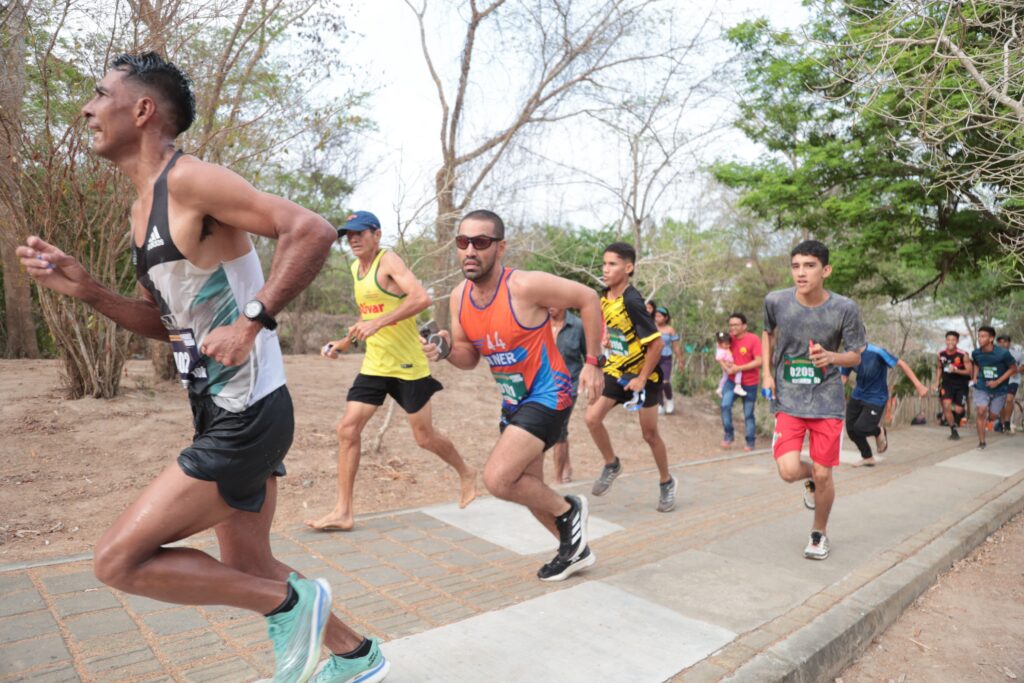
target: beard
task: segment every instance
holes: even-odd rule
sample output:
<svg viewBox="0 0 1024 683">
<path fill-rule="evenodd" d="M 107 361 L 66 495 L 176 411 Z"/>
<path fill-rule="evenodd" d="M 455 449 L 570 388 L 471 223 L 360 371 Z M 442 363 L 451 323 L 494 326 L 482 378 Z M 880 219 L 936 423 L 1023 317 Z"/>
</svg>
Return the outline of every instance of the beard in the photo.
<svg viewBox="0 0 1024 683">
<path fill-rule="evenodd" d="M 474 282 L 486 278 L 494 268 L 495 262 L 487 263 L 477 260 L 473 260 L 474 265 L 478 268 L 475 272 L 466 272 L 465 262 L 463 262 L 462 269 L 463 276 L 469 281 Z"/>
</svg>

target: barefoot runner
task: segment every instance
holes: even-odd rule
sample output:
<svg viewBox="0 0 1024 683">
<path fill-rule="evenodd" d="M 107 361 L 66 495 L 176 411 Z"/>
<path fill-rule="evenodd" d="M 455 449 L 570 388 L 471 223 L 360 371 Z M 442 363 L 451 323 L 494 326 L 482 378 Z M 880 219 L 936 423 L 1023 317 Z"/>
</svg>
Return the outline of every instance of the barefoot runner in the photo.
<svg viewBox="0 0 1024 683">
<path fill-rule="evenodd" d="M 454 469 L 460 478 L 460 508 L 465 508 L 476 496 L 476 471 L 465 463 L 449 439 L 434 429 L 430 401 L 433 394 L 444 387 L 431 376 L 414 317 L 432 304 L 430 296 L 398 255 L 380 247 L 381 227 L 375 215 L 367 211 L 357 211 L 337 231 L 346 238 L 356 259 L 351 265 L 355 297 L 362 319 L 350 328 L 346 337 L 328 343 L 321 353 L 331 359 L 349 348 L 350 340 L 365 341 L 366 350 L 361 369 L 348 393 L 345 411 L 336 428 L 339 441 L 337 499 L 333 510 L 320 518 L 307 520 L 306 524 L 314 529 L 347 531 L 353 528 L 353 500 L 354 484 L 360 461 L 362 430 L 389 394 L 406 413 L 414 437 L 418 446 L 434 453 Z"/>
<path fill-rule="evenodd" d="M 305 682 L 315 671 L 322 642 L 334 653 L 316 681 L 382 681 L 389 668 L 375 640 L 364 639 L 331 614 L 330 588 L 323 579 L 306 580 L 272 556 L 269 534 L 276 505 L 276 476 L 284 475 L 283 460 L 293 438 L 294 419 L 273 317 L 314 279 L 329 252 L 336 233 L 324 219 L 284 199 L 260 192 L 233 172 L 176 151 L 174 141 L 195 119 L 191 84 L 181 70 L 152 53 L 117 56 L 82 111 L 93 137 L 93 150 L 129 175 L 139 195 L 131 207 L 131 251 L 144 298 L 129 300 L 95 281 L 75 258 L 34 236 L 16 251 L 29 274 L 41 285 L 81 300 L 125 328 L 152 339 L 171 343 L 182 383 L 187 388 L 195 422 L 195 438 L 106 531 L 94 550 L 94 573 L 104 583 L 125 592 L 177 604 L 234 606 L 266 615 L 276 661 L 274 681 Z M 167 546 L 212 527 L 218 538 L 221 559 L 192 548 Z M 266 283 L 249 233 L 279 240 L 270 277 Z"/>
<path fill-rule="evenodd" d="M 591 401 L 598 396 L 602 377 L 597 365 L 601 334 L 601 312 L 596 294 L 584 285 L 541 272 L 521 271 L 503 267 L 505 225 L 500 217 L 489 210 L 469 212 L 460 223 L 455 243 L 466 280 L 457 286 L 450 297 L 451 332 L 441 331 L 451 344 L 445 357 L 434 343 L 423 346 L 430 360 L 444 359 L 464 370 L 474 369 L 482 356 L 486 360 L 503 398 L 500 425 L 501 434 L 486 463 L 482 479 L 493 496 L 525 506 L 560 542 L 557 555 L 537 572 L 542 581 L 560 581 L 595 562 L 595 556 L 587 544 L 587 499 L 582 496 L 561 496 L 543 482 L 543 453 L 555 444 L 572 409 L 571 378 L 556 345 L 549 318 L 549 308 L 575 308 L 580 310 L 588 353 L 579 381 Z"/>
<path fill-rule="evenodd" d="M 764 302 L 764 330 L 762 334 L 763 366 L 762 381 L 765 391 L 771 396 L 775 422 L 773 450 L 779 474 L 787 482 L 805 481 L 804 504 L 815 511 L 810 539 L 803 553 L 808 559 L 825 560 L 830 553 L 827 524 L 835 495 L 832 471 L 839 463 L 844 417 L 844 392 L 839 368 L 858 366 L 865 343 L 865 333 L 855 301 L 824 289 L 824 281 L 831 273 L 828 248 L 821 242 L 810 240 L 799 244 L 791 251 L 791 274 L 796 287 L 769 293 Z M 810 432 L 810 465 L 799 458 L 806 432 Z"/>
</svg>

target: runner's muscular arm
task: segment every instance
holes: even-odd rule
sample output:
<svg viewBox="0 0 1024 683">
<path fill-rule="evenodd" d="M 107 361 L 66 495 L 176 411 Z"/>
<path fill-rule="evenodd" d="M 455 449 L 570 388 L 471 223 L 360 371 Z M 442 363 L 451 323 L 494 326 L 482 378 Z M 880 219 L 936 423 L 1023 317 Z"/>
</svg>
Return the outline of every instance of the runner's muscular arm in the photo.
<svg viewBox="0 0 1024 683">
<path fill-rule="evenodd" d="M 774 333 L 763 329 L 762 334 L 762 371 L 761 373 L 762 387 L 770 391 L 774 396 L 775 386 L 774 376 L 771 365 L 772 351 L 772 342 Z"/>
<path fill-rule="evenodd" d="M 601 354 L 602 337 L 604 333 L 604 320 L 598 295 L 591 289 L 582 284 L 540 271 L 516 271 L 514 278 L 509 280 L 509 287 L 513 289 L 516 300 L 524 302 L 545 310 L 549 308 L 574 308 L 579 309 L 586 343 L 586 355 L 596 357 Z M 585 363 L 580 376 L 580 385 L 585 388 L 590 403 L 600 398 L 604 383 L 603 372 L 595 365 Z"/>
<path fill-rule="evenodd" d="M 168 341 L 167 331 L 161 322 L 161 314 L 149 292 L 142 288 L 142 298 L 130 298 L 117 294 L 94 279 L 76 259 L 36 236 L 29 236 L 25 245 L 17 247 L 16 252 L 29 275 L 40 285 L 62 294 L 79 299 L 119 325 L 137 334 L 164 342 Z"/>
<path fill-rule="evenodd" d="M 168 189 L 175 202 L 202 216 L 210 216 L 221 224 L 238 230 L 278 240 L 267 281 L 255 296 L 271 316 L 276 315 L 317 276 L 338 234 L 327 221 L 318 215 L 286 199 L 259 191 L 238 175 L 227 169 L 186 156 L 177 165 L 168 180 Z M 263 327 L 258 323 L 240 315 L 234 323 L 212 330 L 203 341 L 201 352 L 228 366 L 240 364 L 249 355 L 256 337 Z"/>
<path fill-rule="evenodd" d="M 393 252 L 387 251 L 381 258 L 378 270 L 378 277 L 383 275 L 393 280 L 404 296 L 397 308 L 389 313 L 371 320 L 361 321 L 349 328 L 350 336 L 360 340 L 364 340 L 386 326 L 414 316 L 432 305 L 432 299 L 422 285 L 400 257 Z"/>
</svg>

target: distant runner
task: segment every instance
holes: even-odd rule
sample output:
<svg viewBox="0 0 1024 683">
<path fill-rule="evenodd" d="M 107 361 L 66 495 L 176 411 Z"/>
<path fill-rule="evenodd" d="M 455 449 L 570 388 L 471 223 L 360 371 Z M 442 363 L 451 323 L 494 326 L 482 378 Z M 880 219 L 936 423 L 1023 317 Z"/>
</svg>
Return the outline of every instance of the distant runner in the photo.
<svg viewBox="0 0 1024 683">
<path fill-rule="evenodd" d="M 1017 366 L 1017 371 L 1010 376 L 1007 385 L 1007 397 L 995 430 L 1008 434 L 1012 434 L 1012 417 L 1015 405 L 1015 398 L 1020 388 L 1022 363 L 1024 357 L 1021 353 L 1013 351 L 1011 347 L 1011 337 L 1007 335 L 1000 335 L 997 339 L 997 344 L 1009 352 Z"/>
<path fill-rule="evenodd" d="M 349 348 L 350 340 L 365 341 L 366 351 L 360 371 L 348 392 L 345 411 L 337 426 L 339 443 L 337 500 L 332 511 L 317 519 L 306 520 L 306 525 L 319 530 L 352 530 L 354 522 L 353 501 L 355 479 L 360 462 L 362 431 L 389 394 L 405 412 L 417 445 L 435 454 L 460 476 L 460 508 L 465 508 L 476 496 L 476 470 L 466 464 L 448 438 L 433 427 L 430 398 L 444 387 L 430 375 L 414 317 L 432 304 L 431 298 L 401 258 L 392 251 L 380 248 L 381 228 L 378 218 L 368 211 L 356 211 L 338 231 L 339 235 L 346 238 L 356 259 L 351 265 L 355 298 L 360 311 L 360 321 L 348 329 L 346 337 L 325 344 L 322 355 L 332 359 Z"/>
<path fill-rule="evenodd" d="M 601 335 L 600 307 L 596 294 L 586 286 L 542 272 L 514 270 L 503 265 L 505 225 L 498 215 L 485 209 L 469 212 L 460 222 L 455 242 L 465 279 L 453 291 L 450 300 L 452 330 L 439 333 L 451 343 L 445 355 L 434 342 L 423 345 L 430 361 L 445 359 L 460 369 L 474 369 L 482 356 L 486 361 L 503 397 L 500 424 L 501 435 L 486 462 L 483 475 L 485 485 L 494 496 L 524 505 L 560 542 L 556 556 L 537 571 L 538 579 L 557 582 L 595 563 L 595 556 L 588 546 L 588 507 L 586 497 L 573 495 L 563 497 L 546 485 L 543 479 L 543 453 L 557 442 L 572 408 L 571 378 L 556 345 L 549 317 L 549 308 L 575 308 L 580 310 L 588 351 L 579 382 L 592 401 L 600 392 L 601 376 L 597 366 Z"/>
<path fill-rule="evenodd" d="M 916 388 L 919 397 L 927 396 L 928 390 L 905 361 L 897 358 L 886 349 L 869 343 L 861 354 L 861 362 L 855 368 L 844 367 L 840 370 L 843 384 L 846 384 L 851 373 L 857 373 L 856 385 L 846 407 L 846 431 L 859 449 L 862 460 L 854 465 L 873 467 L 876 462 L 866 437 L 874 437 L 879 455 L 888 449 L 887 432 L 881 424 L 889 398 L 888 379 L 888 369 L 899 367 Z"/>
<path fill-rule="evenodd" d="M 945 420 L 951 431 L 949 440 L 960 440 L 958 429 L 962 419 L 965 415 L 971 380 L 973 373 L 973 366 L 969 355 L 958 348 L 960 336 L 958 332 L 950 330 L 945 334 L 946 348 L 938 353 L 937 382 Z"/>
<path fill-rule="evenodd" d="M 772 292 L 765 298 L 762 342 L 764 361 L 762 376 L 763 388 L 771 397 L 776 420 L 773 443 L 774 455 L 781 479 L 788 482 L 805 481 L 804 505 L 814 510 L 814 521 L 804 556 L 810 559 L 825 560 L 830 552 L 827 524 L 835 496 L 832 468 L 839 466 L 845 399 L 839 368 L 858 366 L 865 343 L 865 333 L 855 301 L 824 289 L 824 281 L 832 272 L 828 248 L 819 241 L 810 240 L 798 244 L 791 252 L 791 274 L 796 287 Z M 802 445 L 809 431 L 811 465 L 799 459 Z"/>
<path fill-rule="evenodd" d="M 656 509 L 662 513 L 674 509 L 677 483 L 668 468 L 667 449 L 658 429 L 657 399 L 662 379 L 658 370 L 663 342 L 652 317 L 647 313 L 642 296 L 630 283 L 635 267 L 636 253 L 632 246 L 623 242 L 609 244 L 604 253 L 602 273 L 606 288 L 600 300 L 608 336 L 609 354 L 598 359 L 604 371 L 604 387 L 601 397 L 587 408 L 586 422 L 592 436 L 606 463 L 591 490 L 595 496 L 604 495 L 621 472 L 622 467 L 612 445 L 610 436 L 602 421 L 617 404 L 625 404 L 627 408 L 637 412 L 644 440 L 649 446 L 659 473 L 659 501 Z"/>
<path fill-rule="evenodd" d="M 986 431 L 988 419 L 991 414 L 998 420 L 1008 395 L 1008 379 L 1019 371 L 1015 360 L 1008 350 L 995 344 L 995 329 L 990 326 L 981 326 L 978 331 L 978 348 L 972 352 L 974 392 L 974 404 L 977 411 L 976 418 L 976 426 L 979 440 L 978 449 L 986 449 Z"/>
</svg>

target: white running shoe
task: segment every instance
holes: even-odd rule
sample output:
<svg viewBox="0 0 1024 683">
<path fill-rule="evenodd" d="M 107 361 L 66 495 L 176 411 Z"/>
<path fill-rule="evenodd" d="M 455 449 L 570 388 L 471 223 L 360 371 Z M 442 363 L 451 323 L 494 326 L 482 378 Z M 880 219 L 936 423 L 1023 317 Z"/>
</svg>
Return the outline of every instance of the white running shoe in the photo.
<svg viewBox="0 0 1024 683">
<path fill-rule="evenodd" d="M 805 548 L 804 553 L 805 559 L 822 560 L 828 558 L 830 549 L 827 536 L 821 532 L 812 530 L 808 544 Z"/>
</svg>

